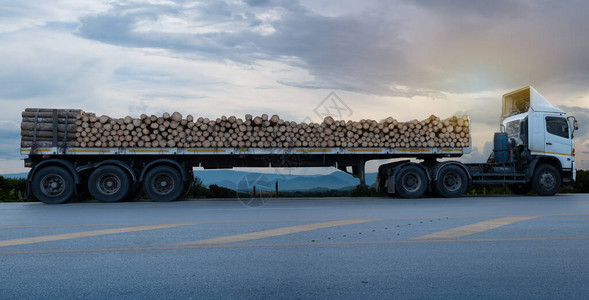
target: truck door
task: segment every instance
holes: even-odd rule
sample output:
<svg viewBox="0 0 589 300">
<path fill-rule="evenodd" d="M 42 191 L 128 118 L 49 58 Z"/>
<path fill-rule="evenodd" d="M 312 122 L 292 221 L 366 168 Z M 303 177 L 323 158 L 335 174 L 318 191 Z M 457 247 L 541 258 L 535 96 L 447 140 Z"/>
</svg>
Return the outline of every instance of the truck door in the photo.
<svg viewBox="0 0 589 300">
<path fill-rule="evenodd" d="M 560 161 L 563 168 L 571 168 L 572 148 L 572 142 L 570 138 L 569 126 L 566 118 L 559 116 L 545 116 L 546 131 L 545 138 L 545 154 L 548 155 L 557 157 Z"/>
<path fill-rule="evenodd" d="M 546 143 L 545 139 L 546 133 L 544 115 L 539 113 L 534 113 L 530 115 L 529 124 L 529 148 L 532 154 L 539 155 L 544 155 L 545 151 Z"/>
</svg>

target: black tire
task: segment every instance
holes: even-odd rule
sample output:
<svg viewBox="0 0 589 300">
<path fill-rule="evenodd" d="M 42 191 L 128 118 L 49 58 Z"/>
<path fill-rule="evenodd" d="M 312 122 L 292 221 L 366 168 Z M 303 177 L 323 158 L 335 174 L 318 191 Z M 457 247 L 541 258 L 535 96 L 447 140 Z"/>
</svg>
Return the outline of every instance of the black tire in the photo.
<svg viewBox="0 0 589 300">
<path fill-rule="evenodd" d="M 537 167 L 534 173 L 532 180 L 532 188 L 538 195 L 545 196 L 550 196 L 555 194 L 559 191 L 561 184 L 561 176 L 558 170 L 554 166 L 546 164 L 544 164 Z"/>
<path fill-rule="evenodd" d="M 442 197 L 449 198 L 453 198 L 462 196 L 465 192 L 468 187 L 468 180 L 466 172 L 458 166 L 454 165 L 449 165 L 442 168 L 439 172 L 437 180 L 433 182 L 432 187 L 435 193 Z"/>
<path fill-rule="evenodd" d="M 427 177 L 424 171 L 420 168 L 416 166 L 412 165 L 407 165 L 401 169 L 395 179 L 395 189 L 398 195 L 403 198 L 417 198 L 423 195 L 427 188 Z"/>
<path fill-rule="evenodd" d="M 91 196 L 101 202 L 112 203 L 120 201 L 129 195 L 131 183 L 128 175 L 124 170 L 119 167 L 111 165 L 107 165 L 98 168 L 92 172 L 88 180 L 88 189 Z"/>
<path fill-rule="evenodd" d="M 144 191 L 149 198 L 158 202 L 165 202 L 174 201 L 182 197 L 184 184 L 183 184 L 180 173 L 175 168 L 168 166 L 157 166 L 147 172 L 143 182 Z"/>
<path fill-rule="evenodd" d="M 519 183 L 517 184 L 513 184 L 509 186 L 510 189 L 513 194 L 518 195 L 525 195 L 529 193 L 532 189 L 531 185 L 529 184 Z"/>
<path fill-rule="evenodd" d="M 31 189 L 33 196 L 42 202 L 48 204 L 61 204 L 70 200 L 74 194 L 75 184 L 73 177 L 69 170 L 58 166 L 48 166 L 36 172 L 32 181 L 32 185 Z"/>
</svg>

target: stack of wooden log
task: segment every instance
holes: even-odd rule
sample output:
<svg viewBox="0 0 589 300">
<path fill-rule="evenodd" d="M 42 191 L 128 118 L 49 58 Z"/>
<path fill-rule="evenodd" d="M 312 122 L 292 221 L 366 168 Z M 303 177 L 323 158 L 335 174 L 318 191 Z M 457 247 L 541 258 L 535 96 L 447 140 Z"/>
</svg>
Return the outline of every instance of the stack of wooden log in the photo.
<svg viewBox="0 0 589 300">
<path fill-rule="evenodd" d="M 22 113 L 21 132 L 21 147 L 46 147 L 57 146 L 61 147 L 65 145 L 72 146 L 76 139 L 76 130 L 79 126 L 75 123 L 84 112 L 79 109 L 46 109 L 28 108 Z"/>
<path fill-rule="evenodd" d="M 37 127 L 36 144 L 53 142 L 53 125 L 57 124 L 58 141 L 62 141 L 65 135 L 68 146 L 83 147 L 197 147 L 211 148 L 225 147 L 258 148 L 325 147 L 392 147 L 397 148 L 418 147 L 465 147 L 469 145 L 469 123 L 467 115 L 442 119 L 433 115 L 421 121 L 416 120 L 400 122 L 390 117 L 380 121 L 366 119 L 358 121 L 335 120 L 331 117 L 327 117 L 320 123 L 301 123 L 286 121 L 275 115 L 269 116 L 265 114 L 259 116 L 245 115 L 244 119 L 233 116 L 214 119 L 204 118 L 195 118 L 189 114 L 185 119 L 179 112 L 165 113 L 161 116 L 143 114 L 137 118 L 129 117 L 117 118 L 74 110 L 68 113 L 64 110 L 57 111 L 57 123 L 54 117 L 44 110 L 39 110 L 36 123 L 33 115 L 37 109 L 28 109 L 23 112 L 22 135 L 23 139 L 21 143 L 22 147 L 31 147 L 33 140 L 33 129 Z"/>
</svg>

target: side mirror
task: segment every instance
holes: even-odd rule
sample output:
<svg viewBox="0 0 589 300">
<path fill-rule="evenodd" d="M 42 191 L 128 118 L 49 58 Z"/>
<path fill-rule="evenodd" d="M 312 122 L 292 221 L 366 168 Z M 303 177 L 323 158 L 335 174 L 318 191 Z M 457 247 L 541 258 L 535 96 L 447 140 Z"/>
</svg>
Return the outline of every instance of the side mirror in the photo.
<svg viewBox="0 0 589 300">
<path fill-rule="evenodd" d="M 578 124 L 578 123 L 577 119 L 573 116 L 571 116 L 567 117 L 567 118 L 569 122 L 571 130 L 571 133 L 575 133 L 573 132 L 579 129 Z"/>
</svg>

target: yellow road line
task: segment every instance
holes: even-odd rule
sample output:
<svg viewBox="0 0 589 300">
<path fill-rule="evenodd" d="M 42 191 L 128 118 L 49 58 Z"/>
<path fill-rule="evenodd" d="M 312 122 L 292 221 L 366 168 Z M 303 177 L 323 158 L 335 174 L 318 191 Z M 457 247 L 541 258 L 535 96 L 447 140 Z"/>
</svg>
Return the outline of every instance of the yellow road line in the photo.
<svg viewBox="0 0 589 300">
<path fill-rule="evenodd" d="M 539 217 L 540 216 L 523 216 L 519 217 L 508 217 L 490 220 L 477 223 L 465 226 L 454 228 L 447 230 L 425 235 L 412 238 L 412 240 L 422 240 L 445 239 L 455 239 L 478 233 L 486 231 L 519 222 Z"/>
<path fill-rule="evenodd" d="M 358 245 L 376 245 L 399 244 L 434 243 L 461 243 L 484 242 L 504 242 L 527 241 L 542 241 L 565 240 L 589 240 L 589 236 L 575 236 L 571 237 L 542 237 L 520 238 L 505 238 L 483 239 L 427 240 L 406 240 L 384 241 L 369 241 L 347 242 L 323 242 L 301 243 L 271 244 L 240 244 L 218 245 L 201 245 L 171 246 L 149 247 L 123 248 L 86 249 L 62 250 L 17 251 L 9 252 L 0 252 L 1 255 L 36 254 L 69 253 L 113 252 L 134 251 L 140 251 L 193 249 L 214 248 L 247 248 L 270 247 L 317 246 L 335 246 Z"/>
<path fill-rule="evenodd" d="M 21 245 L 38 243 L 62 240 L 79 238 L 113 234 L 141 231 L 176 227 L 183 226 L 200 224 L 200 222 L 195 223 L 177 223 L 154 225 L 141 226 L 127 227 L 111 229 L 90 231 L 62 234 L 43 236 L 34 237 L 0 241 L 0 247 L 14 246 Z"/>
<path fill-rule="evenodd" d="M 160 223 L 150 223 L 144 222 L 146 223 L 123 223 L 101 224 L 74 224 L 58 225 L 60 224 L 54 225 L 36 225 L 4 226 L 0 226 L 0 229 L 7 229 L 28 228 L 49 228 L 72 227 L 90 227 L 113 226 L 120 226 L 143 225 L 149 225 L 162 224 Z"/>
<path fill-rule="evenodd" d="M 335 218 L 320 218 L 316 219 L 259 219 L 237 220 L 202 221 L 198 224 L 214 224 L 237 223 L 261 223 L 284 222 L 306 222 L 335 221 Z M 45 225 L 26 225 L 4 226 L 0 226 L 0 229 L 27 228 L 43 228 L 66 227 L 78 227 L 101 226 L 121 226 L 162 224 L 160 223 L 146 222 L 144 223 L 120 223 L 98 224 L 67 224 Z M 466 215 L 462 216 L 431 216 L 409 217 L 391 217 L 379 218 L 379 220 L 406 220 L 447 219 L 485 218 L 499 218 L 506 217 L 506 215 L 481 215 L 475 216 Z M 589 213 L 575 213 L 571 214 L 555 214 L 537 215 L 537 217 L 547 217 L 570 216 L 589 216 Z"/>
<path fill-rule="evenodd" d="M 313 230 L 332 227 L 376 221 L 378 219 L 352 219 L 350 220 L 345 220 L 308 224 L 274 229 L 229 236 L 195 241 L 176 244 L 177 246 L 194 245 L 206 245 L 225 244 L 260 239 L 272 237 Z"/>
</svg>

